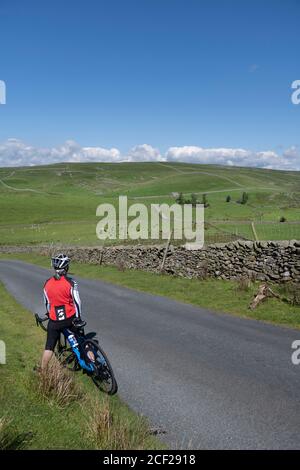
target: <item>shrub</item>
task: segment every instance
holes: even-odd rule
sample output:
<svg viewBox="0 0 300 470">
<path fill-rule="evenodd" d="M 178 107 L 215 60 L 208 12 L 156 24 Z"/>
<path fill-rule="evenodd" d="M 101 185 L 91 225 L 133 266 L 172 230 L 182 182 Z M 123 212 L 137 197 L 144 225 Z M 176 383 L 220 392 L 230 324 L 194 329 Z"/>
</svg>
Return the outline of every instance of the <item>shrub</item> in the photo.
<svg viewBox="0 0 300 470">
<path fill-rule="evenodd" d="M 208 278 L 208 264 L 209 264 L 207 260 L 206 260 L 199 262 L 198 269 L 199 267 L 198 277 L 203 280 Z"/>
<path fill-rule="evenodd" d="M 197 198 L 195 194 L 191 194 L 191 203 L 194 208 L 198 202 Z"/>
<path fill-rule="evenodd" d="M 279 222 L 283 223 L 287 221 L 287 219 L 283 216 L 281 216 Z"/>
<path fill-rule="evenodd" d="M 181 205 L 183 205 L 185 202 L 184 197 L 182 192 L 180 192 L 178 198 L 177 196 L 176 202 Z"/>
<path fill-rule="evenodd" d="M 116 263 L 116 268 L 117 266 L 118 271 L 122 272 L 126 271 L 124 270 L 126 269 L 124 260 L 120 259 L 118 259 Z"/>
<path fill-rule="evenodd" d="M 208 202 L 207 196 L 208 195 L 204 194 L 202 196 L 202 202 L 201 202 L 204 206 L 206 208 L 210 206 L 210 204 Z"/>
</svg>

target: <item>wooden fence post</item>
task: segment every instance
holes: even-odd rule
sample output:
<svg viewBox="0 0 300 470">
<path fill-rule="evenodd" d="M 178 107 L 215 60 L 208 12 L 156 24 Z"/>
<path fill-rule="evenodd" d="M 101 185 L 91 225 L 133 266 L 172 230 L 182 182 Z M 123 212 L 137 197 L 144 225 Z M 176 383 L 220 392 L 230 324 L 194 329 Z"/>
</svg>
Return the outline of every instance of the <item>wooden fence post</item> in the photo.
<svg viewBox="0 0 300 470">
<path fill-rule="evenodd" d="M 255 240 L 255 241 L 259 241 L 255 227 L 254 222 L 251 222 L 251 226 L 252 230 Z"/>
<path fill-rule="evenodd" d="M 167 255 L 168 249 L 169 249 L 170 241 L 172 236 L 173 230 L 171 230 L 167 241 L 164 254 L 162 262 L 160 268 L 160 272 L 162 272 L 164 268 Z"/>
<path fill-rule="evenodd" d="M 105 245 L 106 239 L 104 239 L 100 255 L 99 265 L 101 266 L 102 264 L 104 252 Z"/>
</svg>

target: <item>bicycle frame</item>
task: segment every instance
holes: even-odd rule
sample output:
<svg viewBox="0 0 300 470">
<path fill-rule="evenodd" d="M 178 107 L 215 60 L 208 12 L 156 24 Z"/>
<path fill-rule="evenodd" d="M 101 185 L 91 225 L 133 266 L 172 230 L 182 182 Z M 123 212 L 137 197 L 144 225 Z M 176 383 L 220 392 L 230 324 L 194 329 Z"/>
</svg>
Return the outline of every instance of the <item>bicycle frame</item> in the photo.
<svg viewBox="0 0 300 470">
<path fill-rule="evenodd" d="M 68 368 L 68 364 L 75 362 L 69 369 L 75 371 L 80 369 L 84 372 L 87 372 L 92 379 L 97 388 L 109 395 L 113 395 L 117 393 L 118 387 L 112 368 L 106 355 L 99 345 L 99 341 L 92 339 L 97 333 L 91 333 L 85 334 L 84 329 L 86 322 L 81 322 L 80 326 L 73 323 L 72 327 L 61 329 L 58 341 L 57 348 L 55 353 L 62 365 Z M 43 318 L 35 313 L 36 324 L 41 327 L 44 331 L 48 331 L 47 326 L 43 324 L 50 319 L 47 313 Z M 88 351 L 91 351 L 94 357 L 93 361 L 89 361 Z"/>
<path fill-rule="evenodd" d="M 70 330 L 66 328 L 66 329 L 63 330 L 63 334 L 66 340 L 70 346 L 78 361 L 78 362 L 82 369 L 86 370 L 89 372 L 94 372 L 95 368 L 94 364 L 90 363 L 88 364 L 81 356 L 79 347 L 84 339 L 78 335 L 75 334 Z M 73 346 L 69 342 L 68 338 L 71 334 L 75 336 L 77 341 L 78 341 L 78 346 Z"/>
</svg>

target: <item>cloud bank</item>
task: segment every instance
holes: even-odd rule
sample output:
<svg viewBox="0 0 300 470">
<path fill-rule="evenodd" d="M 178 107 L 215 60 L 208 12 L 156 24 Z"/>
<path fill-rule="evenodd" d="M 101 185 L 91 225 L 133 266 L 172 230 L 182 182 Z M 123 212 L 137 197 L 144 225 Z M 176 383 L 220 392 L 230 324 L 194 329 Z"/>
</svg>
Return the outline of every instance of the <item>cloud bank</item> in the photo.
<svg viewBox="0 0 300 470">
<path fill-rule="evenodd" d="M 268 169 L 295 170 L 300 171 L 300 147 L 291 147 L 279 154 L 273 151 L 268 150 L 257 152 L 241 148 L 206 148 L 195 146 L 170 147 L 163 155 L 158 149 L 148 144 L 138 145 L 130 149 L 127 153 L 123 154 L 116 148 L 90 147 L 83 147 L 71 140 L 67 141 L 62 145 L 57 147 L 40 148 L 29 145 L 19 139 L 9 139 L 0 144 L 0 167 L 30 166 L 57 163 L 86 162 L 176 162 L 195 163 L 216 164 L 232 166 L 258 167 Z"/>
</svg>

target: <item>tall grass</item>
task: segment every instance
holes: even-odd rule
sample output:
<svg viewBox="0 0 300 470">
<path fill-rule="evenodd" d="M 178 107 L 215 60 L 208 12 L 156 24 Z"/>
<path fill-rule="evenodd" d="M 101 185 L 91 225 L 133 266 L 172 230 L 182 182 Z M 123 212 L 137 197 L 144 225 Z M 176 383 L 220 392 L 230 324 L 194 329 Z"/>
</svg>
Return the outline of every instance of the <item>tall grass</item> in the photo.
<svg viewBox="0 0 300 470">
<path fill-rule="evenodd" d="M 82 392 L 75 382 L 74 377 L 71 373 L 62 367 L 57 359 L 53 358 L 49 363 L 47 368 L 41 370 L 39 374 L 38 387 L 38 393 L 44 398 L 52 402 L 61 407 L 65 407 L 72 402 L 78 400 L 82 397 Z"/>
<path fill-rule="evenodd" d="M 299 284 L 295 282 L 288 282 L 280 285 L 278 289 L 281 295 L 283 295 L 290 304 L 294 306 L 300 306 L 300 293 Z"/>
<path fill-rule="evenodd" d="M 5 417 L 0 417 L 0 450 L 14 450 L 21 449 L 25 448 L 28 443 L 32 437 L 32 432 L 22 433 L 18 433 L 12 424 L 12 420 Z"/>
<path fill-rule="evenodd" d="M 128 419 L 124 420 L 114 412 L 112 402 L 107 397 L 104 402 L 100 404 L 99 400 L 95 400 L 89 404 L 89 409 L 87 421 L 87 437 L 92 441 L 94 446 L 98 449 L 124 450 L 137 449 L 145 449 L 148 438 L 149 439 L 150 433 L 146 423 L 140 423 L 140 426 L 136 427 Z"/>
<path fill-rule="evenodd" d="M 242 276 L 238 278 L 236 284 L 236 291 L 239 292 L 248 292 L 250 291 L 253 284 L 253 281 L 247 277 L 246 276 Z"/>
</svg>

